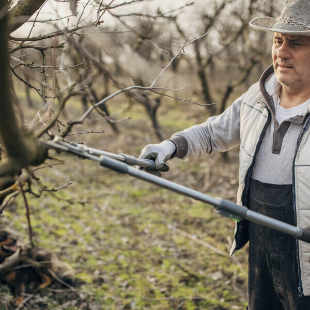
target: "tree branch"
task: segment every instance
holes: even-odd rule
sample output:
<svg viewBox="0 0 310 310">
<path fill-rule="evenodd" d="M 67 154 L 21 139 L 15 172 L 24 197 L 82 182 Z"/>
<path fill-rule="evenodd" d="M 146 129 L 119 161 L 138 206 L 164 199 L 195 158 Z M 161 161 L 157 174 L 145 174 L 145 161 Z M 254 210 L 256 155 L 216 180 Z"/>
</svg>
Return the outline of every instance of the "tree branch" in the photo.
<svg viewBox="0 0 310 310">
<path fill-rule="evenodd" d="M 22 42 L 29 41 L 39 41 L 45 39 L 51 38 L 66 34 L 75 32 L 75 31 L 92 27 L 94 25 L 92 22 L 91 24 L 80 26 L 69 29 L 67 29 L 56 31 L 46 35 L 41 35 L 37 37 L 26 38 L 22 37 L 23 38 L 11 37 L 10 35 L 9 39 L 15 41 L 24 41 Z"/>
<path fill-rule="evenodd" d="M 9 13 L 10 25 L 10 32 L 14 31 L 20 27 L 26 22 L 30 19 L 30 17 L 47 1 L 45 0 L 19 0 L 17 4 L 11 9 Z"/>
</svg>

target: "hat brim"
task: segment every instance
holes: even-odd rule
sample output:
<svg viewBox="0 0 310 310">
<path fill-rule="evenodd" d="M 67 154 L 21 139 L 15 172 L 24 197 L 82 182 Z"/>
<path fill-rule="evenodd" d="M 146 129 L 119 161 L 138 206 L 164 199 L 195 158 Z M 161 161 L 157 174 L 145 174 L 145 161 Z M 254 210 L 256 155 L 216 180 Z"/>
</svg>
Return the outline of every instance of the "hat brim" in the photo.
<svg viewBox="0 0 310 310">
<path fill-rule="evenodd" d="M 253 28 L 256 29 L 264 31 L 281 33 L 285 34 L 298 35 L 310 36 L 310 30 L 301 30 L 297 27 L 293 25 L 289 25 L 282 23 L 278 22 L 276 19 L 269 17 L 259 17 L 261 18 L 256 18 L 250 21 L 249 25 Z"/>
</svg>

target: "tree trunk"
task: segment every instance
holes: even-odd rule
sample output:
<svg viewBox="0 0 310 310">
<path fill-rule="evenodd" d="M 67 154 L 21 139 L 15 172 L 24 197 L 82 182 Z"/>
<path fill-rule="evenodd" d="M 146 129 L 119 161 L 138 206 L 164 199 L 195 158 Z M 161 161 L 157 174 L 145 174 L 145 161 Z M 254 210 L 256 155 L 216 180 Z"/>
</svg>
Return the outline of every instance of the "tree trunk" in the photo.
<svg viewBox="0 0 310 310">
<path fill-rule="evenodd" d="M 119 130 L 117 126 L 113 121 L 109 119 L 110 113 L 105 103 L 102 104 L 97 107 L 102 111 L 104 112 L 107 117 L 106 120 L 111 127 L 114 133 L 119 133 Z M 96 103 L 100 101 L 93 87 L 90 87 L 91 94 L 94 99 Z M 103 98 L 106 98 L 109 94 L 108 90 L 109 89 L 105 88 L 105 92 L 103 96 Z M 106 76 L 105 80 L 106 82 L 106 78 L 107 78 Z"/>
<path fill-rule="evenodd" d="M 9 70 L 8 41 L 8 15 L 4 13 L 8 7 L 8 2 L 5 0 L 0 0 L 0 10 L 3 16 L 0 20 L 0 91 L 1 95 L 0 106 L 0 139 L 8 157 L 8 161 L 0 166 L 0 177 L 11 175 L 16 173 L 20 173 L 21 169 L 31 164 L 38 164 L 44 161 L 46 157 L 46 150 L 38 146 L 34 138 L 30 134 L 26 134 L 18 128 L 18 123 L 15 115 L 10 96 L 11 92 L 11 88 Z"/>
<path fill-rule="evenodd" d="M 155 104 L 144 104 L 144 106 L 151 120 L 153 128 L 154 128 L 155 132 L 156 135 L 159 140 L 159 141 L 163 141 L 164 139 L 162 132 L 162 130 L 158 122 L 157 117 L 157 111 L 160 105 L 160 98 L 157 98 L 153 101 L 155 101 Z"/>
<path fill-rule="evenodd" d="M 197 73 L 201 83 L 202 91 L 204 97 L 205 103 L 210 104 L 207 108 L 210 114 L 213 115 L 216 113 L 216 108 L 214 104 L 213 105 L 214 102 L 211 96 L 209 89 L 209 84 L 205 70 L 205 69 L 202 63 L 202 59 L 199 46 L 199 42 L 198 40 L 194 42 L 195 49 L 195 53 L 198 70 Z"/>
</svg>

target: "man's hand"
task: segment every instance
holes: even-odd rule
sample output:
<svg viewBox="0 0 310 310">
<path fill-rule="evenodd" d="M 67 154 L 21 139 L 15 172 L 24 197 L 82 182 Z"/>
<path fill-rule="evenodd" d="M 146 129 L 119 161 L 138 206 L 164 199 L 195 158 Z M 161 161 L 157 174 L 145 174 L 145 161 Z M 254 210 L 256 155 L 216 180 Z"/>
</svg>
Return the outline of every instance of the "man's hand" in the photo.
<svg viewBox="0 0 310 310">
<path fill-rule="evenodd" d="M 175 152 L 176 148 L 174 143 L 170 141 L 164 141 L 159 144 L 150 144 L 143 148 L 140 155 L 139 159 L 149 159 L 154 160 L 157 172 L 158 171 L 160 171 L 165 172 L 169 170 L 169 167 L 164 163 L 168 160 L 171 159 L 172 154 Z"/>
</svg>

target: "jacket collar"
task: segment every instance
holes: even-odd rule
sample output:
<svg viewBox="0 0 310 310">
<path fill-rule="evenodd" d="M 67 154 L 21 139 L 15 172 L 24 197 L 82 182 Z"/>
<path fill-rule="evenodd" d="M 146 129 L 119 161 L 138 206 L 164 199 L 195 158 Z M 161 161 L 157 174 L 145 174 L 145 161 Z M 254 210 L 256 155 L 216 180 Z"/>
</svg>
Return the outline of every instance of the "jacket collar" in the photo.
<svg viewBox="0 0 310 310">
<path fill-rule="evenodd" d="M 276 93 L 280 91 L 281 86 L 279 82 L 278 82 L 274 73 L 274 68 L 272 64 L 271 66 L 266 69 L 262 75 L 259 81 L 260 96 L 258 98 L 258 104 L 260 104 L 267 107 L 271 113 L 273 119 L 275 120 L 275 107 L 273 97 Z M 298 115 L 292 118 L 290 118 L 290 121 L 294 123 L 303 123 L 305 119 L 309 116 L 310 109 L 310 105 L 309 108 L 308 112 L 304 115 Z"/>
<path fill-rule="evenodd" d="M 273 78 L 274 76 L 274 69 L 273 65 L 269 66 L 262 75 L 259 81 L 259 87 L 261 95 L 258 103 L 268 107 L 268 108 L 274 117 L 275 111 L 274 103 L 273 101 L 273 97 L 272 97 L 279 89 L 279 85 L 278 81 L 276 86 L 275 84 L 276 84 Z"/>
</svg>

